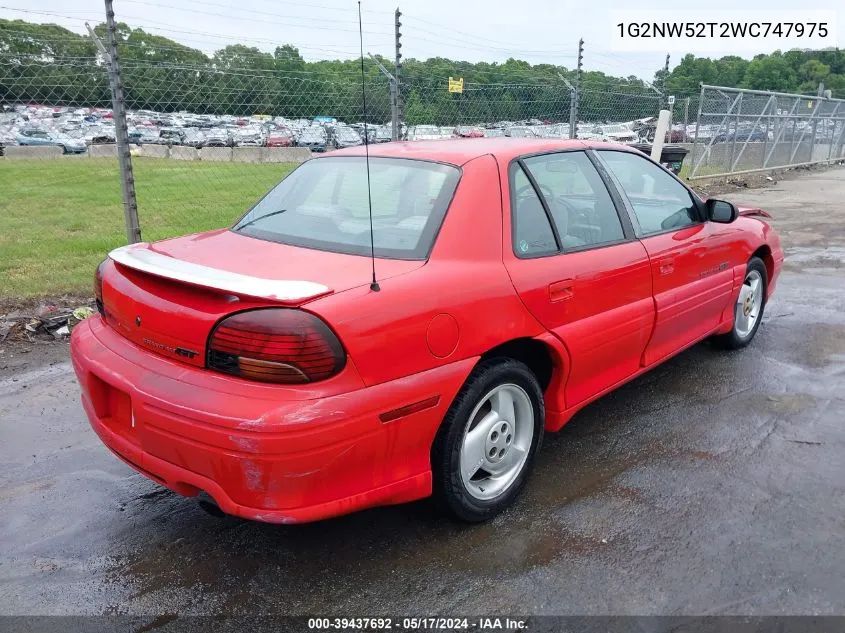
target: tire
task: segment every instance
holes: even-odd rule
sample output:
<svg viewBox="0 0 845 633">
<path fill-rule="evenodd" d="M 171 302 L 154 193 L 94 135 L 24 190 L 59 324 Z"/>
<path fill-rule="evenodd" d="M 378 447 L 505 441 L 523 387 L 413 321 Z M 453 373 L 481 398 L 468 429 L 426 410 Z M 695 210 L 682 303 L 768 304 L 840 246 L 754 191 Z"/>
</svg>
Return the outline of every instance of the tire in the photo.
<svg viewBox="0 0 845 633">
<path fill-rule="evenodd" d="M 437 507 L 454 518 L 473 523 L 489 520 L 512 504 L 522 490 L 533 467 L 534 459 L 541 444 L 544 427 L 544 407 L 542 390 L 535 376 L 525 364 L 513 359 L 500 357 L 482 361 L 474 369 L 459 392 L 443 420 L 432 448 L 433 495 Z M 466 471 L 475 473 L 470 479 L 462 472 L 462 462 Z M 476 442 L 470 436 L 470 430 L 475 431 Z M 500 416 L 494 406 L 505 414 Z M 513 404 L 508 408 L 508 398 Z"/>
<path fill-rule="evenodd" d="M 765 265 L 762 260 L 753 256 L 748 263 L 742 289 L 735 307 L 733 325 L 729 333 L 714 337 L 714 342 L 722 348 L 735 350 L 747 346 L 753 339 L 761 324 L 765 307 L 768 286 L 767 271 Z M 750 294 L 745 288 L 753 288 Z"/>
</svg>

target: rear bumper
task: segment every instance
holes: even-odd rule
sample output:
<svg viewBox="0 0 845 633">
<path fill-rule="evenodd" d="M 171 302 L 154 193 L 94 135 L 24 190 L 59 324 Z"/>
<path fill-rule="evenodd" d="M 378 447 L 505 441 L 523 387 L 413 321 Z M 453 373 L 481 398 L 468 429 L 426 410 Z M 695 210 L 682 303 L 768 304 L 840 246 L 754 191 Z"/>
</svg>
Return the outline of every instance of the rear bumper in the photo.
<svg viewBox="0 0 845 633">
<path fill-rule="evenodd" d="M 305 391 L 306 399 L 289 399 L 290 389 L 256 384 L 194 368 L 157 356 L 123 339 L 95 316 L 77 325 L 71 339 L 71 358 L 82 389 L 82 403 L 94 431 L 115 454 L 139 472 L 182 495 L 191 496 L 203 491 L 210 495 L 224 512 L 250 519 L 276 523 L 308 522 L 378 505 L 400 503 L 428 496 L 431 492 L 430 447 L 443 416 L 476 360 L 470 358 L 410 377 L 342 394 L 314 397 L 314 391 Z M 383 424 L 378 415 L 438 395 L 437 405 Z"/>
</svg>

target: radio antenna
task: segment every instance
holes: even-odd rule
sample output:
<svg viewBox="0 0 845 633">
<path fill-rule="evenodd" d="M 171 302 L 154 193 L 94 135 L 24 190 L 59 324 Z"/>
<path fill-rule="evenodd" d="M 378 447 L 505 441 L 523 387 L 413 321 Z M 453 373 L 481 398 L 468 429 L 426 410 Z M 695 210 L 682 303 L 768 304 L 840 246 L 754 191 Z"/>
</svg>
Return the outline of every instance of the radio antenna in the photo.
<svg viewBox="0 0 845 633">
<path fill-rule="evenodd" d="M 359 29 L 359 38 L 361 58 L 361 77 L 363 113 L 365 157 L 367 180 L 367 187 L 371 246 L 372 280 L 370 286 L 371 291 L 380 291 L 380 287 L 376 279 L 374 245 L 374 238 L 373 217 L 369 158 L 369 140 L 367 118 L 367 111 L 365 81 L 362 26 L 361 7 L 361 2 L 358 0 L 358 7 Z"/>
</svg>

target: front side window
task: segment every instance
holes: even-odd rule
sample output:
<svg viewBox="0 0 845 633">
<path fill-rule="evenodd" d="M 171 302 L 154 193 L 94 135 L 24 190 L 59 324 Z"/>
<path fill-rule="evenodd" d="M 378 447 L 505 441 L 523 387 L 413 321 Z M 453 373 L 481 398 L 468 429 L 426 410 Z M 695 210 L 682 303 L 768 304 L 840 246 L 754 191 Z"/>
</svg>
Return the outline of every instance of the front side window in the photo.
<svg viewBox="0 0 845 633">
<path fill-rule="evenodd" d="M 262 239 L 330 251 L 363 255 L 370 255 L 370 223 L 366 163 L 364 157 L 328 157 L 307 161 L 274 188 L 233 227 L 234 231 Z M 454 166 L 418 160 L 372 157 L 369 162 L 373 219 L 372 226 L 374 248 L 376 257 L 403 259 L 426 259 L 460 178 L 460 170 Z"/>
<path fill-rule="evenodd" d="M 630 152 L 614 151 L 597 151 L 599 155 L 619 182 L 632 207 L 644 236 L 693 225 L 700 221 L 697 208 L 688 190 L 680 183 L 662 169 L 644 157 Z"/>
<path fill-rule="evenodd" d="M 525 164 L 537 183 L 549 209 L 564 251 L 618 242 L 625 239 L 620 219 L 612 199 L 598 171 L 584 152 L 564 152 L 536 156 L 524 159 Z"/>
</svg>

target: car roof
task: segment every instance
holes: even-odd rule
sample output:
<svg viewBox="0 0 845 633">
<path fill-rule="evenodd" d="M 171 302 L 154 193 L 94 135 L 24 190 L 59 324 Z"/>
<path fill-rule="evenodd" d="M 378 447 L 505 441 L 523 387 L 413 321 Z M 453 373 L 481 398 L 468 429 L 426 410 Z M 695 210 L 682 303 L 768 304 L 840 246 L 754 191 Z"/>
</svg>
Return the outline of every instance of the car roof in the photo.
<svg viewBox="0 0 845 633">
<path fill-rule="evenodd" d="M 442 162 L 460 166 L 473 159 L 483 155 L 492 155 L 501 163 L 506 163 L 523 155 L 572 149 L 605 148 L 633 151 L 628 146 L 609 143 L 559 139 L 539 138 L 486 137 L 469 139 L 465 138 L 451 139 L 393 142 L 369 146 L 369 155 L 377 157 L 391 157 Z M 365 154 L 364 145 L 328 152 L 325 157 L 338 156 L 361 156 Z"/>
</svg>

